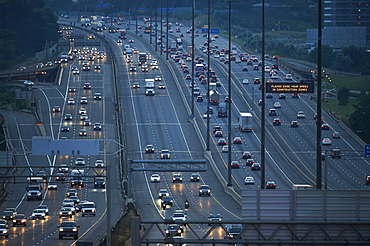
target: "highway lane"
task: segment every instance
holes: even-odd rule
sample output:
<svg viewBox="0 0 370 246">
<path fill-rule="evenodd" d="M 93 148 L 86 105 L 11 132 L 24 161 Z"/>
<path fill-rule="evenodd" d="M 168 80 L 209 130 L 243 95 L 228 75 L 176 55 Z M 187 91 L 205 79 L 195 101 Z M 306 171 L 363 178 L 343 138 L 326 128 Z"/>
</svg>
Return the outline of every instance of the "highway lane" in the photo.
<svg viewBox="0 0 370 246">
<path fill-rule="evenodd" d="M 126 71 L 130 65 L 124 63 L 124 59 L 118 62 L 125 71 L 120 72 L 128 76 L 121 85 L 122 98 L 125 115 L 125 128 L 127 143 L 127 151 L 130 159 L 141 159 L 159 158 L 158 152 L 163 148 L 170 148 L 173 159 L 194 158 L 202 157 L 203 151 L 201 144 L 194 138 L 196 134 L 192 126 L 188 121 L 188 116 L 180 101 L 177 89 L 172 77 L 161 58 L 152 53 L 153 57 L 159 61 L 159 71 L 151 71 L 144 73 L 139 70 L 134 74 Z M 229 196 L 225 195 L 215 176 L 209 170 L 205 174 L 200 173 L 204 183 L 210 183 L 216 195 L 210 198 L 204 197 L 198 198 L 197 193 L 198 183 L 189 183 L 190 173 L 183 173 L 185 180 L 183 184 L 172 184 L 172 173 L 161 173 L 162 180 L 160 184 L 152 184 L 148 182 L 151 172 L 133 173 L 135 200 L 141 201 L 136 204 L 143 218 L 170 217 L 174 209 L 184 208 L 184 202 L 187 198 L 191 202 L 191 207 L 187 212 L 189 218 L 207 218 L 210 213 L 219 213 L 230 218 L 239 218 L 238 214 L 233 215 L 233 211 L 240 211 L 240 208 Z M 152 97 L 144 94 L 143 82 L 144 78 L 152 78 L 160 73 L 166 86 L 165 90 L 156 89 L 156 95 Z M 174 200 L 174 208 L 169 208 L 163 211 L 159 204 L 157 196 L 159 189 L 167 187 Z M 155 146 L 157 153 L 149 154 L 144 153 L 144 146 L 149 143 Z M 135 40 L 134 46 L 141 50 L 149 49 Z M 131 88 L 133 81 L 139 81 L 141 85 L 140 89 Z M 137 58 L 135 54 L 133 64 L 137 66 Z M 227 204 L 222 203 L 225 199 L 230 200 Z M 224 212 L 227 207 L 229 212 Z"/>
<path fill-rule="evenodd" d="M 102 70 L 83 71 L 80 75 L 75 75 L 71 76 L 71 66 L 78 66 L 81 71 L 81 60 L 65 66 L 61 87 L 56 87 L 36 86 L 34 90 L 39 95 L 41 110 L 44 121 L 46 135 L 52 136 L 52 138 L 58 139 L 62 136 L 69 139 L 76 138 L 80 138 L 78 132 L 82 126 L 82 122 L 78 118 L 78 105 L 80 105 L 80 98 L 85 95 L 88 99 L 88 104 L 84 105 L 88 111 L 92 122 L 101 122 L 103 127 L 103 131 L 96 131 L 92 130 L 92 126 L 89 127 L 88 138 L 111 139 L 115 139 L 115 131 L 106 131 L 106 129 L 114 129 L 114 107 L 111 99 L 112 91 L 110 66 L 97 60 L 95 64 L 102 64 Z M 67 181 L 63 184 L 59 184 L 58 190 L 54 191 L 47 191 L 43 203 L 48 205 L 50 209 L 50 215 L 46 221 L 41 221 L 29 222 L 32 226 L 27 226 L 17 238 L 10 237 L 8 244 L 18 245 L 23 241 L 38 243 L 45 243 L 56 245 L 71 245 L 71 240 L 59 240 L 56 226 L 60 224 L 60 220 L 58 214 L 62 199 L 65 197 L 65 192 L 69 185 Z M 78 191 L 81 200 L 91 200 L 96 202 L 98 208 L 97 217 L 91 218 L 76 216 L 76 220 L 82 224 L 80 228 L 80 235 L 84 240 L 97 241 L 101 239 L 105 232 L 106 224 L 101 223 L 97 226 L 98 222 L 106 221 L 101 217 L 105 214 L 106 200 L 105 189 L 97 189 L 93 188 L 93 180 L 90 178 L 88 185 Z M 66 163 L 69 165 L 74 165 L 74 161 L 73 157 L 60 156 L 54 157 L 49 158 L 49 165 L 58 166 L 62 163 Z M 74 120 L 74 124 L 71 124 L 71 131 L 67 133 L 60 133 L 61 125 L 65 125 L 64 116 L 65 113 L 72 113 Z M 35 201 L 19 203 L 19 212 L 23 212 L 28 216 L 39 203 Z M 90 166 L 94 165 L 95 159 L 103 159 L 105 162 L 115 166 L 117 161 L 114 157 L 86 157 Z M 77 106 L 71 106 L 66 104 L 67 98 L 71 96 L 67 89 L 71 86 L 77 87 L 77 92 L 73 95 L 77 101 Z M 20 135 L 29 139 L 38 134 L 29 130 L 30 128 Z M 118 205 L 113 211 L 113 222 L 120 216 L 121 210 Z M 93 93 L 99 91 L 103 96 L 103 100 L 93 100 Z M 93 87 L 91 90 L 84 90 L 82 84 L 89 81 Z M 60 113 L 53 113 L 51 110 L 54 105 L 59 105 L 62 109 Z M 32 156 L 29 157 L 34 159 L 30 163 L 48 163 L 40 159 L 43 157 L 37 157 L 38 161 Z M 116 171 L 109 175 L 112 181 L 118 179 Z M 117 205 L 121 203 L 120 196 L 116 195 L 113 200 Z M 104 150 L 112 153 L 117 150 L 117 147 L 109 147 Z M 9 201 L 5 207 L 16 207 L 13 201 Z M 114 192 L 119 191 L 119 186 L 114 185 Z M 18 228 L 12 228 L 13 231 L 20 230 Z M 21 184 L 23 190 L 26 184 Z M 16 186 L 21 185 L 13 185 L 11 189 Z M 108 104 L 108 111 L 105 110 Z M 18 200 L 16 196 L 12 196 Z"/>
</svg>

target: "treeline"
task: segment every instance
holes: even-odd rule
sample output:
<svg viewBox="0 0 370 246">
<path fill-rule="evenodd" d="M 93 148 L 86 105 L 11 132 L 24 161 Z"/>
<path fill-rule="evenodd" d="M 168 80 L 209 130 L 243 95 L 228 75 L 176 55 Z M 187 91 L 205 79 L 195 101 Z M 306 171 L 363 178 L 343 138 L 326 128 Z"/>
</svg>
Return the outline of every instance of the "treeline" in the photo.
<svg viewBox="0 0 370 246">
<path fill-rule="evenodd" d="M 7 68 L 33 55 L 37 52 L 45 48 L 46 42 L 49 44 L 57 42 L 59 37 L 58 30 L 57 18 L 51 9 L 45 6 L 45 0 L 1 0 L 0 5 L 0 69 Z"/>
</svg>

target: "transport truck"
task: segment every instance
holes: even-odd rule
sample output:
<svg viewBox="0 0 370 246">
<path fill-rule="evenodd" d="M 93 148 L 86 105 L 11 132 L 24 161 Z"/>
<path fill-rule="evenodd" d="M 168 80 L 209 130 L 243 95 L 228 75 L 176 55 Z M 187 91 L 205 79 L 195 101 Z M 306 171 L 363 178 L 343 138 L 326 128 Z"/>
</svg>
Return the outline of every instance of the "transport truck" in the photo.
<svg viewBox="0 0 370 246">
<path fill-rule="evenodd" d="M 140 52 L 139 55 L 139 65 L 144 64 L 146 63 L 147 59 L 147 53 L 145 52 Z"/>
<path fill-rule="evenodd" d="M 210 90 L 209 92 L 209 96 L 210 104 L 213 105 L 218 105 L 220 102 L 220 97 L 219 93 L 215 90 Z"/>
<path fill-rule="evenodd" d="M 126 34 L 126 30 L 121 30 L 119 36 L 120 39 L 126 39 L 127 35 Z"/>
<path fill-rule="evenodd" d="M 241 112 L 240 112 L 238 120 L 239 122 L 239 130 L 243 132 L 251 131 L 253 130 L 252 123 L 253 118 L 251 113 Z"/>
</svg>

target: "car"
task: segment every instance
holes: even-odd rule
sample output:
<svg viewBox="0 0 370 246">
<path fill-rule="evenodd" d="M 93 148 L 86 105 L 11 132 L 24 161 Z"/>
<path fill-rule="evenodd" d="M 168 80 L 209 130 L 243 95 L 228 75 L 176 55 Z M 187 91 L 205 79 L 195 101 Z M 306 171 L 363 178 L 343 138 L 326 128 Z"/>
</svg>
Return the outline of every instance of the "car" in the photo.
<svg viewBox="0 0 370 246">
<path fill-rule="evenodd" d="M 238 161 L 232 161 L 230 165 L 231 168 L 238 168 L 236 169 L 240 168 L 240 165 Z"/>
<path fill-rule="evenodd" d="M 243 79 L 242 82 L 244 84 L 249 84 L 249 80 L 247 79 Z"/>
<path fill-rule="evenodd" d="M 297 118 L 305 118 L 305 113 L 302 111 L 298 111 L 297 116 Z"/>
<path fill-rule="evenodd" d="M 227 144 L 226 139 L 222 138 L 220 138 L 217 142 L 217 144 L 222 146 Z"/>
<path fill-rule="evenodd" d="M 85 161 L 84 158 L 76 158 L 75 163 L 76 166 L 84 166 L 85 165 Z"/>
<path fill-rule="evenodd" d="M 155 151 L 154 146 L 150 144 L 148 144 L 147 146 L 146 144 L 145 151 L 147 153 L 154 153 Z"/>
<path fill-rule="evenodd" d="M 169 206 L 173 206 L 173 199 L 169 196 L 165 196 L 161 198 L 161 206 L 163 207 L 169 205 Z"/>
<path fill-rule="evenodd" d="M 242 138 L 237 136 L 238 137 L 234 137 L 233 142 L 235 144 L 242 144 Z"/>
<path fill-rule="evenodd" d="M 249 159 L 253 157 L 251 156 L 253 156 L 251 152 L 247 151 L 244 151 L 242 154 L 242 158 L 245 159 Z"/>
<path fill-rule="evenodd" d="M 166 87 L 164 83 L 159 83 L 158 85 L 158 89 L 165 89 Z"/>
<path fill-rule="evenodd" d="M 207 196 L 211 196 L 211 189 L 209 185 L 203 184 L 205 185 L 200 185 L 199 189 L 198 187 L 199 192 L 199 196 L 203 196 L 203 195 Z"/>
<path fill-rule="evenodd" d="M 76 92 L 77 88 L 76 90 L 76 87 L 69 87 L 68 92 Z"/>
<path fill-rule="evenodd" d="M 2 214 L 2 219 L 7 220 L 12 220 L 16 214 L 16 212 L 10 211 L 4 211 Z"/>
<path fill-rule="evenodd" d="M 87 136 L 87 132 L 86 129 L 82 128 L 84 129 L 80 129 L 79 134 L 79 136 Z"/>
<path fill-rule="evenodd" d="M 102 94 L 99 92 L 95 92 L 94 95 L 94 100 L 101 100 L 102 98 Z"/>
<path fill-rule="evenodd" d="M 87 82 L 88 83 L 84 83 L 84 87 L 82 88 L 87 89 L 91 89 L 92 88 L 91 83 Z"/>
<path fill-rule="evenodd" d="M 242 69 L 242 71 L 248 71 L 248 67 L 244 66 Z"/>
<path fill-rule="evenodd" d="M 138 83 L 137 81 L 133 83 L 132 88 L 140 88 L 140 86 L 139 81 Z"/>
<path fill-rule="evenodd" d="M 331 145 L 332 141 L 331 142 L 330 138 L 324 138 L 322 141 L 322 145 Z"/>
<path fill-rule="evenodd" d="M 341 136 L 339 132 L 333 132 L 332 137 L 336 139 L 337 139 L 341 138 Z"/>
<path fill-rule="evenodd" d="M 190 181 L 193 182 L 199 182 L 200 180 L 200 175 L 197 173 L 192 173 L 190 176 Z"/>
<path fill-rule="evenodd" d="M 49 210 L 47 205 L 40 205 L 36 208 L 42 210 L 46 213 L 44 214 L 47 215 L 49 214 Z"/>
<path fill-rule="evenodd" d="M 79 197 L 77 196 L 71 196 L 68 198 L 74 201 L 74 205 L 77 205 L 80 201 Z"/>
<path fill-rule="evenodd" d="M 173 183 L 179 182 L 182 183 L 183 181 L 183 177 L 181 173 L 174 173 L 173 176 L 172 181 L 173 179 Z"/>
<path fill-rule="evenodd" d="M 91 125 L 91 121 L 89 120 L 85 120 L 83 123 L 84 126 L 90 126 Z"/>
<path fill-rule="evenodd" d="M 213 114 L 214 112 L 212 107 L 208 107 L 208 108 L 205 113 L 205 114 L 209 113 L 207 114 Z"/>
<path fill-rule="evenodd" d="M 370 176 L 367 176 L 365 184 L 368 185 L 370 185 Z"/>
<path fill-rule="evenodd" d="M 284 94 L 279 94 L 279 99 L 286 99 L 286 95 Z"/>
<path fill-rule="evenodd" d="M 80 213 L 82 208 L 82 206 L 85 202 L 89 202 L 87 201 L 80 201 L 79 204 L 78 203 L 76 207 L 75 205 L 76 213 Z"/>
<path fill-rule="evenodd" d="M 158 198 L 161 198 L 165 196 L 169 196 L 169 191 L 168 193 L 167 189 L 160 189 L 158 194 Z"/>
<path fill-rule="evenodd" d="M 59 226 L 58 224 L 59 235 L 59 239 L 63 239 L 63 237 L 73 237 L 74 239 L 78 239 L 78 229 L 79 227 L 76 222 L 72 221 L 63 221 Z"/>
<path fill-rule="evenodd" d="M 172 237 L 181 236 L 182 230 L 180 225 L 176 224 L 169 224 L 166 229 L 165 231 L 166 235 L 166 237 Z"/>
<path fill-rule="evenodd" d="M 271 180 L 267 182 L 265 188 L 268 189 L 276 189 L 276 183 L 273 181 Z"/>
<path fill-rule="evenodd" d="M 170 151 L 167 149 L 162 149 L 160 156 L 160 159 L 169 159 L 171 158 Z"/>
<path fill-rule="evenodd" d="M 57 186 L 58 187 L 56 183 L 48 183 L 47 187 L 49 191 L 50 190 L 57 190 Z"/>
<path fill-rule="evenodd" d="M 44 210 L 39 209 L 35 209 L 32 214 L 31 217 L 32 220 L 39 219 L 45 220 L 44 219 L 46 218 L 46 214 L 45 214 Z"/>
<path fill-rule="evenodd" d="M 269 116 L 277 116 L 277 110 L 275 109 L 270 109 L 269 112 Z"/>
<path fill-rule="evenodd" d="M 279 102 L 275 102 L 273 106 L 275 107 L 273 108 L 281 108 L 281 103 Z"/>
<path fill-rule="evenodd" d="M 88 101 L 87 97 L 81 97 L 80 102 L 80 104 L 87 104 L 88 102 Z"/>
<path fill-rule="evenodd" d="M 13 227 L 17 225 L 21 225 L 26 226 L 27 220 L 26 216 L 23 214 L 16 214 L 13 219 L 12 222 L 13 220 Z"/>
<path fill-rule="evenodd" d="M 101 68 L 101 66 L 99 65 L 95 65 L 94 68 L 96 70 L 100 70 Z"/>
<path fill-rule="evenodd" d="M 325 160 L 326 157 L 325 152 L 321 152 L 321 160 Z"/>
<path fill-rule="evenodd" d="M 52 110 L 54 112 L 60 112 L 61 111 L 60 106 L 54 106 Z"/>
<path fill-rule="evenodd" d="M 271 93 L 267 93 L 266 96 L 266 98 L 273 98 L 273 95 Z"/>
<path fill-rule="evenodd" d="M 79 75 L 79 70 L 77 69 L 73 70 L 72 69 L 72 74 L 75 75 Z"/>
<path fill-rule="evenodd" d="M 281 124 L 281 120 L 278 118 L 274 118 L 273 123 L 274 126 L 280 126 Z"/>
<path fill-rule="evenodd" d="M 255 184 L 255 181 L 253 177 L 245 177 L 244 182 L 245 185 L 254 184 Z"/>
<path fill-rule="evenodd" d="M 285 79 L 288 80 L 293 80 L 293 78 L 292 74 L 288 74 L 290 73 L 286 74 Z"/>
<path fill-rule="evenodd" d="M 261 83 L 261 79 L 259 78 L 254 78 L 254 81 L 253 79 L 254 84 L 260 84 Z"/>
<path fill-rule="evenodd" d="M 74 105 L 75 104 L 75 100 L 73 98 L 69 98 L 67 102 L 69 106 L 70 105 Z"/>
<path fill-rule="evenodd" d="M 142 72 L 148 72 L 149 71 L 148 66 L 147 64 L 142 64 L 141 67 Z"/>
<path fill-rule="evenodd" d="M 251 170 L 254 171 L 260 171 L 261 170 L 261 166 L 260 163 L 256 163 L 256 162 L 251 165 Z"/>
<path fill-rule="evenodd" d="M 103 161 L 104 160 L 98 159 L 95 161 L 95 167 L 104 167 L 105 165 Z"/>
<path fill-rule="evenodd" d="M 62 203 L 62 207 L 64 207 L 66 205 L 72 205 L 73 207 L 74 203 L 74 200 L 70 199 L 72 196 L 70 196 L 69 197 L 63 200 Z M 73 196 L 77 196 L 77 194 L 73 195 Z"/>
<path fill-rule="evenodd" d="M 324 130 L 330 130 L 330 125 L 326 123 L 324 123 L 323 125 L 322 123 L 321 129 Z"/>
<path fill-rule="evenodd" d="M 185 78 L 185 80 L 191 80 L 192 78 L 192 76 L 190 75 L 186 75 Z"/>
<path fill-rule="evenodd" d="M 6 224 L 0 224 L 0 236 L 4 236 L 2 237 L 7 238 L 9 237 L 9 232 L 8 225 Z"/>
<path fill-rule="evenodd" d="M 331 157 L 334 158 L 340 159 L 342 154 L 341 155 L 341 150 L 337 148 L 333 149 L 331 153 Z"/>
<path fill-rule="evenodd" d="M 62 172 L 59 172 L 57 173 L 55 179 L 56 177 L 56 181 L 64 181 L 66 176 L 66 174 Z"/>
<path fill-rule="evenodd" d="M 75 189 L 71 188 L 73 189 L 68 189 L 66 193 L 66 197 L 75 196 L 78 194 L 76 189 Z"/>
<path fill-rule="evenodd" d="M 160 182 L 160 175 L 156 173 L 153 173 L 150 178 L 150 179 L 152 183 L 156 182 Z"/>
<path fill-rule="evenodd" d="M 162 80 L 161 76 L 157 76 L 153 79 L 156 81 L 162 81 Z"/>
<path fill-rule="evenodd" d="M 209 218 L 208 216 L 208 221 L 211 222 L 221 222 L 222 220 L 222 218 L 220 214 L 210 214 Z M 210 222 L 209 225 L 210 227 L 213 223 L 211 224 Z"/>
<path fill-rule="evenodd" d="M 253 158 L 248 158 L 246 161 L 246 166 L 252 166 L 254 162 L 255 162 Z"/>
<path fill-rule="evenodd" d="M 134 66 L 130 66 L 129 71 L 132 72 L 136 72 L 137 70 L 138 69 Z"/>
<path fill-rule="evenodd" d="M 17 68 L 17 71 L 21 71 L 26 70 L 28 69 L 24 66 L 20 66 L 22 67 Z"/>
<path fill-rule="evenodd" d="M 300 97 L 300 95 L 298 94 L 292 94 L 292 98 L 295 99 L 299 99 Z"/>
<path fill-rule="evenodd" d="M 82 205 L 81 210 L 81 214 L 83 218 L 85 216 L 88 215 L 96 216 L 96 207 L 95 203 L 90 201 L 91 202 L 84 202 Z"/>
<path fill-rule="evenodd" d="M 201 95 L 197 96 L 196 101 L 199 102 L 203 102 L 204 100 L 203 96 L 199 96 Z"/>
<path fill-rule="evenodd" d="M 80 120 L 83 121 L 88 119 L 88 115 L 86 114 L 81 114 L 80 116 Z"/>
<path fill-rule="evenodd" d="M 136 41 L 133 39 L 128 40 L 129 43 L 134 43 Z M 139 27 L 139 29 L 140 29 L 140 28 Z"/>
<path fill-rule="evenodd" d="M 69 132 L 70 130 L 69 126 L 67 125 L 63 125 L 61 128 L 61 132 Z"/>
<path fill-rule="evenodd" d="M 223 127 L 216 125 L 218 126 L 214 126 L 213 131 L 214 134 L 216 131 L 221 131 L 221 133 L 223 129 L 221 128 Z"/>
<path fill-rule="evenodd" d="M 82 114 L 86 114 L 87 112 L 88 111 L 84 108 L 80 108 L 79 111 L 80 116 Z"/>
<path fill-rule="evenodd" d="M 299 125 L 298 121 L 291 121 L 291 127 L 299 127 Z"/>
<path fill-rule="evenodd" d="M 101 131 L 102 130 L 102 126 L 101 123 L 97 123 L 99 122 L 95 123 L 94 124 L 94 130 L 97 131 Z"/>
<path fill-rule="evenodd" d="M 229 146 L 225 145 L 221 148 L 222 153 L 227 153 L 228 151 L 228 147 Z"/>
<path fill-rule="evenodd" d="M 216 131 L 214 134 L 215 137 L 223 137 L 223 132 L 221 131 Z"/>
<path fill-rule="evenodd" d="M 259 66 L 258 65 L 254 65 L 253 68 L 253 70 L 259 70 Z M 247 65 L 249 65 L 248 62 Z M 251 65 L 251 64 L 250 63 L 250 65 Z"/>
</svg>

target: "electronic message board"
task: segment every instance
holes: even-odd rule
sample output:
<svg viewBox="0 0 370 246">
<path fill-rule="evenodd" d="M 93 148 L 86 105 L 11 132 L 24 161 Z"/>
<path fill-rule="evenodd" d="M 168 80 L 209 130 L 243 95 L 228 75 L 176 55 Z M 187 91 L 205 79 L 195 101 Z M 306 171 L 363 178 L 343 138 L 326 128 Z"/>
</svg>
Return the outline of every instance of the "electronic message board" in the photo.
<svg viewBox="0 0 370 246">
<path fill-rule="evenodd" d="M 314 93 L 314 81 L 308 80 L 303 80 L 300 82 L 278 82 L 266 83 L 266 93 Z"/>
</svg>

